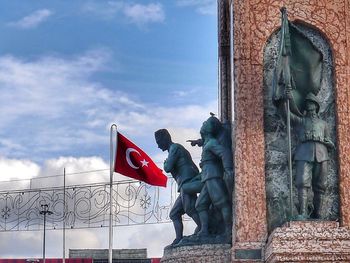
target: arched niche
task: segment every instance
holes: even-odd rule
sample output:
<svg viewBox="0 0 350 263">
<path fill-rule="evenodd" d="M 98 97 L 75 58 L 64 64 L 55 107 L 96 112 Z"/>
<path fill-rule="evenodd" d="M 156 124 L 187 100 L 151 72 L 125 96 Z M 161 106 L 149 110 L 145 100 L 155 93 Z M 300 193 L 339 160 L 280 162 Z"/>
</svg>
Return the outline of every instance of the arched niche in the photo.
<svg viewBox="0 0 350 263">
<path fill-rule="evenodd" d="M 264 50 L 263 64 L 264 80 L 263 84 L 264 92 L 264 126 L 265 148 L 265 160 L 267 211 L 268 232 L 288 221 L 289 209 L 289 193 L 288 154 L 286 122 L 278 112 L 272 101 L 272 79 L 277 57 L 279 42 L 279 29 L 268 38 Z M 314 27 L 306 24 L 301 21 L 296 21 L 292 24 L 319 49 L 323 55 L 322 79 L 321 88 L 317 96 L 321 100 L 320 118 L 324 120 L 328 123 L 330 129 L 332 141 L 337 145 L 336 136 L 335 82 L 334 71 L 334 64 L 331 46 L 325 36 L 318 30 Z M 327 181 L 327 199 L 324 211 L 322 215 L 322 219 L 327 220 L 337 220 L 339 217 L 339 183 L 337 150 L 329 151 L 331 160 L 329 163 L 329 173 Z M 297 192 L 293 184 L 293 214 L 296 215 L 298 203 Z M 298 142 L 292 128 L 292 151 L 293 153 Z M 293 162 L 293 178 L 295 175 L 295 165 Z M 312 191 L 309 192 L 310 197 L 309 200 L 312 200 Z M 310 203 L 310 209 L 312 209 L 312 204 Z"/>
</svg>

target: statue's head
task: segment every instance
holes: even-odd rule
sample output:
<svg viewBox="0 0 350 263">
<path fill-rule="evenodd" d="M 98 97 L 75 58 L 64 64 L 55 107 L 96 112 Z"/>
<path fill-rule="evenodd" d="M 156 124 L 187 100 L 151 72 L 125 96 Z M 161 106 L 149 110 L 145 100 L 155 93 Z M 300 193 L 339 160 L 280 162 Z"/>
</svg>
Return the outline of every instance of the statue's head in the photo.
<svg viewBox="0 0 350 263">
<path fill-rule="evenodd" d="M 320 103 L 317 97 L 312 93 L 308 93 L 305 99 L 305 108 L 307 112 L 314 112 L 318 113 L 320 109 Z"/>
<path fill-rule="evenodd" d="M 218 134 L 222 128 L 222 124 L 218 118 L 216 118 L 212 113 L 212 116 L 207 119 L 207 120 L 203 122 L 200 132 L 202 136 L 208 134 L 212 135 L 214 136 Z"/>
<path fill-rule="evenodd" d="M 155 139 L 158 146 L 162 151 L 167 151 L 172 143 L 172 142 L 170 134 L 167 129 L 160 129 L 155 132 Z"/>
</svg>

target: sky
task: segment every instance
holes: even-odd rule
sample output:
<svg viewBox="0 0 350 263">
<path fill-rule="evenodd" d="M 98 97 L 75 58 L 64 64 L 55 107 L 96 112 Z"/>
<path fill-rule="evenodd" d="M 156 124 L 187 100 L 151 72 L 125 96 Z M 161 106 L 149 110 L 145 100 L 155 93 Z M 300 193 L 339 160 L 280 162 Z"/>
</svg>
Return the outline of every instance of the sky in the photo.
<svg viewBox="0 0 350 263">
<path fill-rule="evenodd" d="M 190 150 L 194 159 L 198 160 L 200 153 L 199 149 L 192 148 L 184 141 L 198 138 L 201 124 L 211 112 L 218 113 L 217 96 L 217 21 L 215 0 L 73 0 L 0 0 L 0 181 L 28 179 L 60 173 L 64 167 L 71 172 L 76 172 L 109 168 L 109 131 L 111 123 L 116 123 L 120 131 L 145 151 L 157 162 L 162 163 L 167 154 L 159 150 L 154 140 L 154 131 L 167 127 L 175 141 L 183 144 Z M 147 226 L 118 227 L 114 239 L 115 248 L 147 248 L 149 256 L 161 256 L 163 248 L 175 238 L 171 224 Z M 42 235 L 37 232 L 10 232 L 0 234 L 0 257 L 7 258 L 39 257 L 42 252 Z M 67 235 L 67 248 L 107 248 L 108 228 L 95 230 L 87 229 L 70 231 Z M 46 257 L 59 257 L 63 254 L 59 248 L 62 233 L 58 231 L 48 231 Z M 185 228 L 189 234 L 193 225 L 189 224 Z M 106 179 L 95 177 L 96 183 Z M 84 182 L 84 177 L 75 179 Z"/>
</svg>

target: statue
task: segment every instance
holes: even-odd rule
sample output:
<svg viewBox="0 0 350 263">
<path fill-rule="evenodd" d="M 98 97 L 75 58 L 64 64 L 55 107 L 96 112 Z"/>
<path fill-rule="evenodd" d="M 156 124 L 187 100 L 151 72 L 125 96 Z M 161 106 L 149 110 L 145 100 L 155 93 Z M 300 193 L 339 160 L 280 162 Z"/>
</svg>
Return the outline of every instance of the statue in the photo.
<svg viewBox="0 0 350 263">
<path fill-rule="evenodd" d="M 330 138 L 328 127 L 327 123 L 318 117 L 318 113 L 320 108 L 320 104 L 317 98 L 314 94 L 310 93 L 305 97 L 305 106 L 306 112 L 302 118 L 291 112 L 290 117 L 291 123 L 297 127 L 297 134 L 300 144 L 298 145 L 294 154 L 294 160 L 296 163 L 296 186 L 298 190 L 299 212 L 298 219 L 304 220 L 309 218 L 308 207 L 308 191 L 312 188 L 314 195 L 313 201 L 314 213 L 314 218 L 319 219 L 321 218 L 321 212 L 324 207 L 326 186 L 326 182 L 328 171 L 328 165 L 329 157 L 327 148 L 336 148 Z M 286 89 L 286 93 L 288 100 L 292 97 L 290 89 Z"/>
<path fill-rule="evenodd" d="M 200 238 L 206 239 L 209 235 L 209 211 L 212 204 L 217 209 L 222 216 L 224 227 L 224 233 L 221 234 L 221 243 L 231 243 L 232 221 L 231 196 L 232 192 L 229 192 L 229 187 L 232 187 L 233 177 L 233 161 L 231 149 L 220 144 L 216 137 L 222 128 L 221 122 L 216 117 L 212 116 L 208 120 L 203 123 L 200 131 L 202 139 L 202 153 L 200 165 L 202 169 L 201 178 L 203 185 L 196 203 L 196 209 L 200 217 L 201 227 L 197 235 Z"/>
<path fill-rule="evenodd" d="M 233 163 L 232 148 L 231 132 L 231 128 L 228 124 L 224 123 L 220 123 L 222 122 L 218 119 L 213 117 L 212 122 L 215 122 L 216 136 L 215 136 L 220 145 L 224 146 L 231 156 L 231 157 L 228 158 L 232 160 Z M 225 176 L 224 178 L 228 193 L 233 193 L 231 192 L 233 191 L 233 187 L 234 181 L 233 183 L 234 176 L 228 176 L 230 177 Z M 187 140 L 187 142 L 191 142 L 191 146 L 196 146 L 202 147 L 204 143 L 204 141 L 201 137 L 201 139 L 193 140 Z M 215 115 L 214 113 L 210 112 L 210 116 L 214 117 Z M 230 194 L 229 195 L 230 200 L 232 199 L 232 195 Z"/>
<path fill-rule="evenodd" d="M 170 213 L 170 219 L 172 220 L 175 229 L 176 237 L 171 245 L 175 245 L 179 243 L 183 237 L 183 226 L 182 217 L 185 213 L 193 219 L 197 226 L 195 233 L 199 231 L 200 227 L 200 221 L 199 216 L 195 208 L 197 197 L 197 193 L 186 193 L 182 190 L 185 183 L 190 181 L 197 176 L 199 172 L 197 167 L 192 160 L 190 153 L 181 145 L 177 143 L 173 143 L 169 132 L 165 129 L 160 129 L 155 132 L 155 139 L 158 146 L 162 151 L 168 151 L 168 157 L 164 162 L 164 171 L 170 173 L 176 181 L 178 185 L 179 196 L 178 196 Z"/>
<path fill-rule="evenodd" d="M 325 202 L 326 181 L 328 173 L 328 166 L 329 156 L 327 147 L 335 147 L 331 141 L 327 123 L 319 118 L 318 113 L 320 109 L 320 104 L 316 96 L 321 88 L 323 56 L 322 52 L 289 21 L 288 21 L 286 8 L 281 9 L 282 16 L 279 49 L 272 82 L 273 92 L 273 102 L 281 111 L 286 118 L 288 143 L 289 197 L 290 219 L 307 220 L 310 216 L 308 210 L 308 193 L 312 186 L 314 196 L 313 201 L 314 208 L 312 217 L 319 219 Z M 296 149 L 294 156 L 294 160 L 296 163 L 296 176 L 295 181 L 298 192 L 299 209 L 297 218 L 293 214 L 294 201 L 293 203 L 292 178 L 293 176 L 292 168 L 291 123 L 296 129 L 296 134 L 300 142 Z"/>
</svg>

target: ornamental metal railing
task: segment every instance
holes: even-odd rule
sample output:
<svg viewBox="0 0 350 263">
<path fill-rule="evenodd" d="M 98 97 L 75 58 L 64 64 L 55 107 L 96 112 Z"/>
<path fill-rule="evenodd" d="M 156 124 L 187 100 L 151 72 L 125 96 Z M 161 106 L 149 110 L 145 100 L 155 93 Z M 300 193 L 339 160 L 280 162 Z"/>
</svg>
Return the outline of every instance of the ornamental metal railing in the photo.
<svg viewBox="0 0 350 263">
<path fill-rule="evenodd" d="M 47 204 L 49 210 L 53 212 L 52 215 L 47 215 L 46 220 L 46 229 L 79 228 L 96 228 L 109 226 L 109 183 L 105 182 L 103 183 L 93 183 L 81 185 L 56 186 L 46 187 L 39 186 L 21 190 L 12 190 L 0 191 L 0 232 L 7 231 L 26 231 L 41 230 L 43 227 L 43 218 L 40 213 L 42 204 Z M 177 196 L 177 186 L 175 181 L 169 177 L 167 188 L 150 186 L 144 183 L 132 180 L 118 181 L 113 184 L 112 200 L 113 208 L 113 226 L 121 226 L 147 224 L 170 223 L 169 212 Z M 31 180 L 30 185 L 34 184 Z"/>
</svg>

